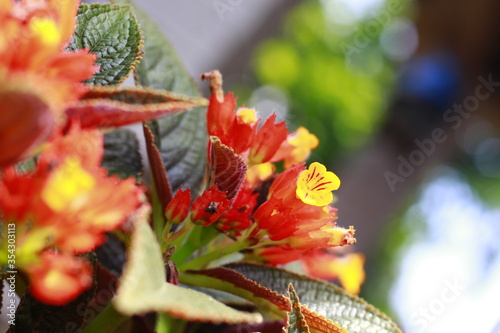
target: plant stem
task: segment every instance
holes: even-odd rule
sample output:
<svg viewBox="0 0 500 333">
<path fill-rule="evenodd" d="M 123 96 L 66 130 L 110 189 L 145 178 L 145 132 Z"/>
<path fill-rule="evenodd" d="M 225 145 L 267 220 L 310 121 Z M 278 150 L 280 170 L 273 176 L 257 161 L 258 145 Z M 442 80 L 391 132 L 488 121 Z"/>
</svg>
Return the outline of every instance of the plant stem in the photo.
<svg viewBox="0 0 500 333">
<path fill-rule="evenodd" d="M 156 325 L 156 332 L 159 333 L 183 332 L 187 322 L 179 319 L 175 319 L 171 317 L 164 313 L 159 312 L 158 315 L 158 319 Z"/>
<path fill-rule="evenodd" d="M 162 241 L 163 231 L 166 223 L 164 214 L 161 203 L 159 199 L 158 194 L 154 185 L 154 180 L 152 183 L 152 205 L 153 215 L 153 230 L 154 230 L 158 240 Z"/>
<path fill-rule="evenodd" d="M 231 244 L 225 247 L 214 250 L 185 263 L 178 266 L 178 270 L 184 271 L 192 269 L 201 269 L 209 263 L 217 259 L 221 258 L 225 256 L 239 251 L 249 247 L 251 244 L 250 240 L 246 239 L 246 240 L 239 241 Z"/>
<path fill-rule="evenodd" d="M 107 332 L 112 332 L 120 325 L 128 319 L 128 317 L 121 314 L 116 311 L 112 304 L 109 304 L 89 325 L 82 330 L 82 333 Z"/>
</svg>

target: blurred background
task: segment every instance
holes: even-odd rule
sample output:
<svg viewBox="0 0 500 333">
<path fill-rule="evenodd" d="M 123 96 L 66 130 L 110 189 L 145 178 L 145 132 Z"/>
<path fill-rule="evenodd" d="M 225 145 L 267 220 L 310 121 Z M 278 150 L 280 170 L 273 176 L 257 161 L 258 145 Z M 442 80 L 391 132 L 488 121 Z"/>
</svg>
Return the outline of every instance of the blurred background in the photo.
<svg viewBox="0 0 500 333">
<path fill-rule="evenodd" d="M 365 253 L 367 278 L 360 295 L 393 317 L 406 332 L 500 332 L 500 314 L 498 307 L 500 288 L 500 64 L 500 2 L 493 0 L 275 0 L 209 0 L 187 1 L 148 0 L 138 2 L 163 29 L 194 78 L 198 79 L 201 73 L 217 68 L 224 76 L 226 91 L 234 91 L 239 104 L 257 108 L 263 114 L 275 112 L 293 129 L 302 124 L 319 137 L 321 144 L 310 158 L 325 164 L 340 176 L 343 184 L 338 192 L 339 224 L 357 228 L 355 250 Z M 207 84 L 199 84 L 208 96 Z"/>
</svg>

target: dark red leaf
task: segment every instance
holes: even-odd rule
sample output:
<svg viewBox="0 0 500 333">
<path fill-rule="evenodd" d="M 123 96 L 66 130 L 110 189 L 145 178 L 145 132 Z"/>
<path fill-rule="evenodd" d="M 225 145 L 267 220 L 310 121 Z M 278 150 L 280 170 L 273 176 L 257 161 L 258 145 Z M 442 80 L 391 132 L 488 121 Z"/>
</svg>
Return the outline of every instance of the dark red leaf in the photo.
<svg viewBox="0 0 500 333">
<path fill-rule="evenodd" d="M 234 198 L 244 180 L 247 169 L 246 165 L 242 158 L 233 151 L 233 149 L 221 143 L 219 138 L 211 136 L 209 143 L 209 178 L 208 183 L 211 188 L 215 183 L 220 191 L 227 191 L 226 195 L 228 199 Z"/>
</svg>

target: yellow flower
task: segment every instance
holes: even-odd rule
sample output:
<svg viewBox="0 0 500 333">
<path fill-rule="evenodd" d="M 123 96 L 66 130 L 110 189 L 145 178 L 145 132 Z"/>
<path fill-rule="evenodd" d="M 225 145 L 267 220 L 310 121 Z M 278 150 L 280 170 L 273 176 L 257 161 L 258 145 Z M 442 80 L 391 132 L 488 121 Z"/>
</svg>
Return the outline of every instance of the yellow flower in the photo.
<svg viewBox="0 0 500 333">
<path fill-rule="evenodd" d="M 327 171 L 325 166 L 317 162 L 315 162 L 310 165 L 308 170 L 304 170 L 299 176 L 297 183 L 296 195 L 306 204 L 318 206 L 324 206 L 329 204 L 333 199 L 332 191 L 338 189 L 340 186 L 340 180 L 333 172 Z"/>
</svg>

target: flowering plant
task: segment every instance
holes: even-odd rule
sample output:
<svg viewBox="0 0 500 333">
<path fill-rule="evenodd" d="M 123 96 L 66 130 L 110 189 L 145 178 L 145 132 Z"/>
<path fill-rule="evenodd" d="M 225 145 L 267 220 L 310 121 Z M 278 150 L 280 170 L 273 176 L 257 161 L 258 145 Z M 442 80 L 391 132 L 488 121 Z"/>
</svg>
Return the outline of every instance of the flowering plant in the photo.
<svg viewBox="0 0 500 333">
<path fill-rule="evenodd" d="M 354 227 L 337 227 L 332 192 L 340 186 L 340 179 L 320 163 L 304 164 L 311 150 L 319 144 L 317 138 L 302 126 L 293 133 L 273 115 L 261 120 L 255 110 L 237 106 L 233 94 L 223 94 L 221 73 L 213 71 L 202 76 L 210 82 L 211 99 L 203 99 L 154 23 L 126 0 L 110 5 L 79 5 L 77 0 L 0 0 L 0 146 L 5 149 L 0 158 L 1 277 L 8 287 L 7 316 L 11 331 L 158 332 L 256 331 L 275 332 L 400 332 L 391 319 L 352 294 L 358 293 L 364 278 L 362 255 L 342 254 L 334 249 L 354 243 Z M 276 267 L 299 261 L 302 275 Z M 130 72 L 134 73 L 135 87 L 121 85 Z M 347 291 L 316 278 L 338 279 Z M 141 134 L 121 127 L 136 123 L 141 124 Z M 146 154 L 143 162 L 138 137 L 143 133 Z"/>
</svg>

